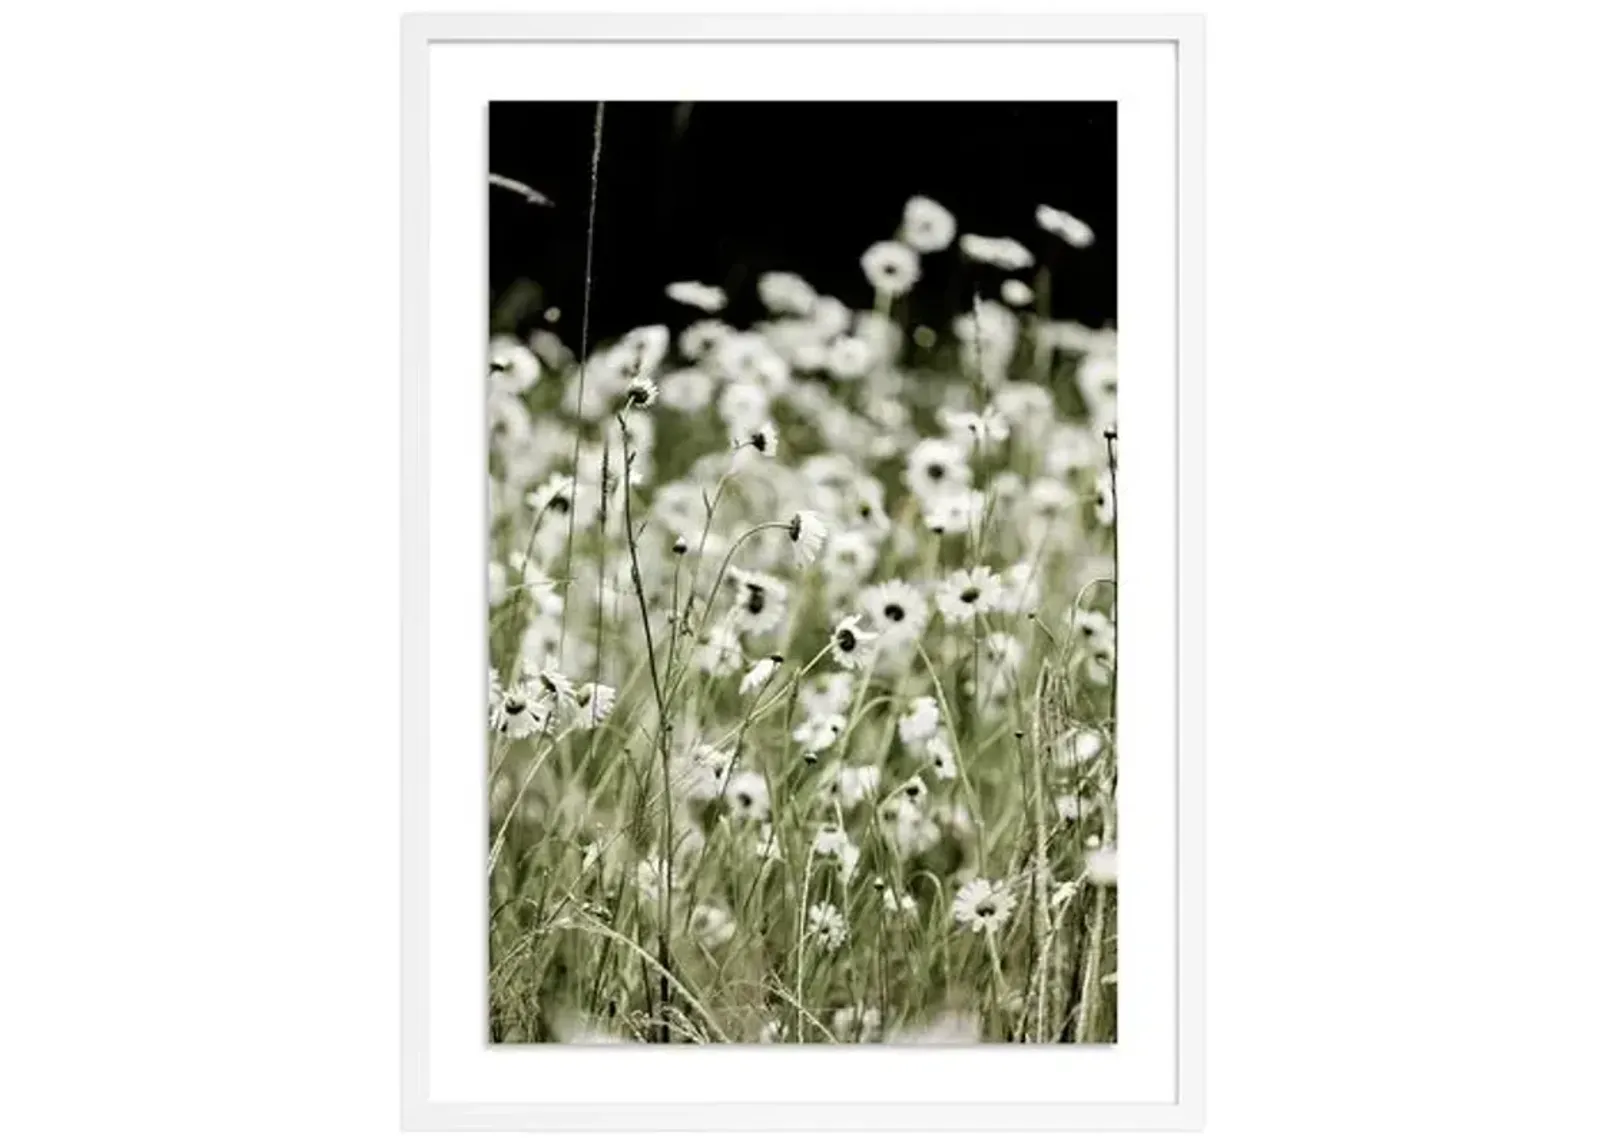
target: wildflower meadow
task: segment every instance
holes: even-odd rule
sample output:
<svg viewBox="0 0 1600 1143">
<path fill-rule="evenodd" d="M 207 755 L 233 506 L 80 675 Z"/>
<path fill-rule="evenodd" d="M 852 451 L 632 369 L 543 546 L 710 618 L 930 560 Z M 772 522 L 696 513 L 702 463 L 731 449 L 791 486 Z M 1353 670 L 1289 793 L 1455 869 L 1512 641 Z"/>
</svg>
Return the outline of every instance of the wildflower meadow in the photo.
<svg viewBox="0 0 1600 1143">
<path fill-rule="evenodd" d="M 486 878 L 490 1039 L 495 1042 L 807 1043 L 1114 1042 L 1117 1031 L 1117 333 L 1050 317 L 1050 277 L 1097 240 L 1091 227 L 1055 205 L 1038 205 L 1029 232 L 1013 237 L 966 233 L 949 209 L 909 188 L 903 211 L 858 258 L 871 308 L 851 306 L 778 269 L 746 281 L 764 316 L 735 327 L 724 287 L 690 280 L 659 283 L 677 319 L 571 345 L 549 329 L 493 334 L 488 345 L 489 500 Z M 974 283 L 938 324 L 909 317 L 924 269 L 943 260 Z"/>
</svg>

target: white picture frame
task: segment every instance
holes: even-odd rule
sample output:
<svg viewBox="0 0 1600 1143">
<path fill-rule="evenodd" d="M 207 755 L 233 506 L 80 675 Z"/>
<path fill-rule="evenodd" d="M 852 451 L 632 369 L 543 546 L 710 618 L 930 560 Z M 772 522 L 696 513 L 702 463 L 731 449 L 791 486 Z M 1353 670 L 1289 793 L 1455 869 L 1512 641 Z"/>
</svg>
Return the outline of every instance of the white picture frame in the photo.
<svg viewBox="0 0 1600 1143">
<path fill-rule="evenodd" d="M 1199 1128 L 1203 1093 L 1203 167 L 1203 19 L 1193 15 L 459 15 L 406 16 L 403 26 L 402 786 L 402 1120 L 408 1130 L 765 1130 L 1038 1131 Z M 441 727 L 461 708 L 445 706 L 436 684 L 442 647 L 437 616 L 443 553 L 470 532 L 475 500 L 459 505 L 438 479 L 443 405 L 461 395 L 435 387 L 444 340 L 438 303 L 444 291 L 472 288 L 436 225 L 435 163 L 443 147 L 435 126 L 434 52 L 464 45 L 690 44 L 719 42 L 808 44 L 821 51 L 842 43 L 972 45 L 1133 44 L 1171 47 L 1172 262 L 1144 284 L 1168 295 L 1158 344 L 1172 349 L 1158 367 L 1175 382 L 1166 394 L 1174 447 L 1161 527 L 1168 529 L 1170 609 L 1170 715 L 1172 839 L 1162 848 L 1171 892 L 1170 1033 L 1159 1047 L 1171 1066 L 1170 1099 L 1056 1098 L 1037 1091 L 1017 1101 L 745 1099 L 622 1100 L 558 1084 L 555 1093 L 506 1079 L 495 1096 L 464 1094 L 442 1083 L 442 1015 L 454 1010 L 438 986 L 441 936 L 452 915 L 471 918 L 471 898 L 460 899 L 438 821 L 454 772 L 435 771 Z M 715 1052 L 719 1069 L 756 1067 L 747 1057 L 775 1049 L 539 1047 L 512 1051 L 582 1055 L 620 1096 L 630 1069 L 646 1069 L 664 1053 Z M 1121 1053 L 1121 1044 L 1106 1048 L 994 1046 L 978 1049 L 1009 1069 L 1049 1055 L 1066 1076 L 1077 1053 Z M 873 1050 L 855 1058 L 854 1068 L 911 1068 L 904 1055 L 948 1049 Z M 596 87 L 572 98 L 607 98 Z M 1124 337 L 1138 337 L 1140 330 L 1124 322 Z"/>
</svg>

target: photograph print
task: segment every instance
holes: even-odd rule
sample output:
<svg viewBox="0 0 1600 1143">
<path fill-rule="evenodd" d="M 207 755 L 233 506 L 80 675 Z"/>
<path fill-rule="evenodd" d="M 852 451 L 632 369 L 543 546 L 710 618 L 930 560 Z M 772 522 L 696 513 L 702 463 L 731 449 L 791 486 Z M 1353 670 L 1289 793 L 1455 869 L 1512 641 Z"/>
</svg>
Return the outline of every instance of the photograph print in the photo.
<svg viewBox="0 0 1600 1143">
<path fill-rule="evenodd" d="M 486 877 L 488 1041 L 494 1044 L 1114 1044 L 1118 1026 L 1117 108 L 1116 103 L 501 103 L 488 105 Z"/>
</svg>

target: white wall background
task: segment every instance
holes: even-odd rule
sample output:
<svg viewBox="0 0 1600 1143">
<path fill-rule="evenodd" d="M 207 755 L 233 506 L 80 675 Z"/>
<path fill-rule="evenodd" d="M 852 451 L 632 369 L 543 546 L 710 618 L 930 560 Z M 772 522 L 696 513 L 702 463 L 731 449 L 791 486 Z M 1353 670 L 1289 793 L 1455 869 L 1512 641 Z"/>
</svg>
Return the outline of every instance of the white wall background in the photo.
<svg viewBox="0 0 1600 1143">
<path fill-rule="evenodd" d="M 395 1141 L 397 1130 L 398 5 L 85 3 L 9 11 L 0 46 L 0 313 L 0 1138 Z M 1579 1138 L 1594 1132 L 1595 888 L 1597 559 L 1597 226 L 1595 29 L 1578 4 L 1260 3 L 1209 7 L 1210 513 L 1209 1136 L 1227 1141 L 1434 1137 Z"/>
</svg>

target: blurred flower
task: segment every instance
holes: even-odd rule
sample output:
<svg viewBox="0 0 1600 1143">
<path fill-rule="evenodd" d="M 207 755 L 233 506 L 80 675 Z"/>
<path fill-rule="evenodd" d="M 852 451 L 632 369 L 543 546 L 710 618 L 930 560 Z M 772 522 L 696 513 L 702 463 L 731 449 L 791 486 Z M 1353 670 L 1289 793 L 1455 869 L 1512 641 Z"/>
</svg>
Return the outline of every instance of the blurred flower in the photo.
<svg viewBox="0 0 1600 1143">
<path fill-rule="evenodd" d="M 949 781 L 955 778 L 958 773 L 955 757 L 950 744 L 944 732 L 940 731 L 925 743 L 924 749 L 931 762 L 935 776 L 941 781 Z"/>
<path fill-rule="evenodd" d="M 872 363 L 872 352 L 870 346 L 860 338 L 846 336 L 835 339 L 829 346 L 827 353 L 827 370 L 836 380 L 853 381 L 863 377 Z"/>
<path fill-rule="evenodd" d="M 875 765 L 841 767 L 835 782 L 836 796 L 841 807 L 848 812 L 865 800 L 875 797 L 881 782 L 881 769 Z"/>
<path fill-rule="evenodd" d="M 706 949 L 715 949 L 727 943 L 734 935 L 736 926 L 732 917 L 727 910 L 719 906 L 708 904 L 697 904 L 691 911 L 689 925 L 692 934 Z"/>
<path fill-rule="evenodd" d="M 1108 527 L 1116 521 L 1116 507 L 1114 487 L 1109 470 L 1104 470 L 1097 475 L 1094 493 L 1094 504 L 1095 518 L 1100 525 Z"/>
<path fill-rule="evenodd" d="M 907 245 L 923 254 L 945 250 L 954 239 L 957 227 L 955 217 L 936 201 L 923 196 L 914 196 L 905 205 L 900 234 Z"/>
<path fill-rule="evenodd" d="M 613 708 L 616 697 L 615 689 L 605 684 L 597 682 L 589 682 L 579 688 L 576 693 L 576 701 L 582 713 L 582 724 L 589 729 L 593 729 L 606 719 Z"/>
<path fill-rule="evenodd" d="M 775 654 L 757 661 L 740 682 L 739 691 L 740 695 L 761 691 L 766 685 L 783 661 L 783 656 Z"/>
<path fill-rule="evenodd" d="M 744 631 L 751 634 L 761 634 L 772 630 L 782 624 L 786 610 L 787 588 L 782 582 L 761 573 L 749 571 L 738 571 L 736 581 L 736 601 L 733 612 L 734 622 Z"/>
<path fill-rule="evenodd" d="M 770 795 L 766 781 L 760 774 L 742 770 L 734 774 L 726 783 L 723 800 L 735 820 L 739 822 L 752 821 L 763 822 L 768 819 L 770 812 Z"/>
<path fill-rule="evenodd" d="M 693 281 L 682 281 L 669 284 L 666 288 L 667 296 L 674 301 L 699 309 L 708 313 L 714 313 L 723 309 L 727 303 L 726 293 L 720 288 L 715 286 Z"/>
<path fill-rule="evenodd" d="M 937 733 L 940 723 L 940 712 L 937 700 L 931 696 L 924 695 L 914 698 L 907 713 L 898 720 L 898 734 L 902 743 L 908 746 L 926 743 Z"/>
<path fill-rule="evenodd" d="M 1094 236 L 1092 229 L 1080 220 L 1067 212 L 1044 205 L 1037 207 L 1036 218 L 1038 225 L 1047 232 L 1059 237 L 1073 247 L 1083 248 L 1093 244 Z"/>
<path fill-rule="evenodd" d="M 767 272 L 758 279 L 758 293 L 763 305 L 772 312 L 805 316 L 811 313 L 817 299 L 816 291 L 802 278 L 795 274 L 786 272 Z"/>
<path fill-rule="evenodd" d="M 1113 845 L 1094 848 L 1085 857 L 1085 873 L 1089 883 L 1103 887 L 1116 887 L 1118 879 L 1117 848 Z"/>
<path fill-rule="evenodd" d="M 711 355 L 724 340 L 734 332 L 730 327 L 719 320 L 706 319 L 691 324 L 680 335 L 678 343 L 680 353 L 690 361 L 698 361 Z"/>
<path fill-rule="evenodd" d="M 488 362 L 491 391 L 519 396 L 534 386 L 541 376 L 540 362 L 531 349 L 514 338 L 499 334 L 489 341 Z"/>
<path fill-rule="evenodd" d="M 658 387 L 653 380 L 648 377 L 642 376 L 631 382 L 626 393 L 626 404 L 630 407 L 647 409 L 655 404 L 659 391 Z"/>
<path fill-rule="evenodd" d="M 523 686 L 515 686 L 503 692 L 494 723 L 494 729 L 505 737 L 516 740 L 524 739 L 543 729 L 550 713 L 550 707 L 535 701 Z"/>
<path fill-rule="evenodd" d="M 912 450 L 907 460 L 906 481 L 914 495 L 925 503 L 949 492 L 967 488 L 971 480 L 971 474 L 963 450 L 946 440 L 931 438 L 919 442 Z"/>
<path fill-rule="evenodd" d="M 1011 891 L 1002 884 L 982 878 L 975 878 L 963 885 L 956 895 L 953 905 L 953 913 L 956 923 L 966 927 L 975 933 L 997 933 L 1009 918 L 1015 907 L 1015 898 Z"/>
<path fill-rule="evenodd" d="M 890 297 L 897 297 L 907 293 L 920 277 L 920 261 L 915 250 L 904 244 L 894 241 L 880 241 L 868 248 L 861 260 L 863 270 L 873 290 Z"/>
<path fill-rule="evenodd" d="M 662 377 L 660 384 L 660 398 L 663 405 L 678 412 L 693 413 L 703 410 L 709 402 L 714 391 L 714 383 L 707 373 L 697 368 L 686 368 L 671 372 Z"/>
<path fill-rule="evenodd" d="M 1034 301 L 1034 291 L 1025 283 L 1016 279 L 1007 279 L 1002 283 L 1000 292 L 1002 300 L 1009 305 L 1020 308 L 1028 306 Z"/>
<path fill-rule="evenodd" d="M 960 241 L 960 250 L 967 258 L 1011 271 L 1023 269 L 1033 265 L 1034 259 L 1030 251 L 1014 239 L 1003 237 L 988 237 L 971 234 L 962 234 Z"/>
<path fill-rule="evenodd" d="M 877 1008 L 857 1004 L 851 1007 L 836 1011 L 831 1021 L 833 1034 L 837 1040 L 845 1042 L 867 1042 L 876 1038 L 881 1030 L 881 1015 Z"/>
</svg>

